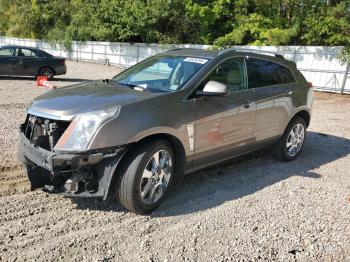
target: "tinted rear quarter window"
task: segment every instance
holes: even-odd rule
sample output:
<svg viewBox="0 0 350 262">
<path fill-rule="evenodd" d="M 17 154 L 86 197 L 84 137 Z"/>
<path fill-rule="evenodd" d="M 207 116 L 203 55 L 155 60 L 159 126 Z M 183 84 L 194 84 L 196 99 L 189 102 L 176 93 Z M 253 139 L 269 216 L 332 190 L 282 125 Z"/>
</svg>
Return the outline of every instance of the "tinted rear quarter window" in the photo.
<svg viewBox="0 0 350 262">
<path fill-rule="evenodd" d="M 37 56 L 35 52 L 31 50 L 23 48 L 21 48 L 19 52 L 19 56 L 26 57 L 35 57 Z"/>
<path fill-rule="evenodd" d="M 36 50 L 34 51 L 37 57 L 41 57 L 39 58 L 45 57 L 44 53 L 43 53 L 39 51 Z"/>
<path fill-rule="evenodd" d="M 283 66 L 273 62 L 259 59 L 249 58 L 247 62 L 248 82 L 249 88 L 256 88 L 268 86 L 286 84 L 290 83 L 294 83 L 295 81 L 289 69 Z"/>
</svg>

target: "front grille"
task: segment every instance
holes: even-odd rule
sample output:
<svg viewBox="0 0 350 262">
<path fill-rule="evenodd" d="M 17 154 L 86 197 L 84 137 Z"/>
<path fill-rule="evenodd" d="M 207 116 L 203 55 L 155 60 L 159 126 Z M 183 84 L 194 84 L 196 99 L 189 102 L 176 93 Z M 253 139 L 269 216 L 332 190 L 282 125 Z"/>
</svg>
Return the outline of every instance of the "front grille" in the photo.
<svg viewBox="0 0 350 262">
<path fill-rule="evenodd" d="M 57 142 L 69 125 L 71 123 L 67 121 L 62 121 L 47 119 L 28 114 L 25 123 L 21 125 L 21 130 L 24 134 L 28 140 L 36 146 L 38 146 L 47 150 L 52 151 Z"/>
</svg>

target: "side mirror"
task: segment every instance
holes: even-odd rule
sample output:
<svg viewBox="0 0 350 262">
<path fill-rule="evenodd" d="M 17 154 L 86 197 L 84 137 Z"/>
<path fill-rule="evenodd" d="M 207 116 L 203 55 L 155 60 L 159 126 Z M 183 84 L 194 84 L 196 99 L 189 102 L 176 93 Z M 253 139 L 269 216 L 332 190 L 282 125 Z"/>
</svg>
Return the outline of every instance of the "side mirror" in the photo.
<svg viewBox="0 0 350 262">
<path fill-rule="evenodd" d="M 203 90 L 198 90 L 196 93 L 196 95 L 203 96 L 225 96 L 229 94 L 229 91 L 226 85 L 216 81 L 211 81 L 213 80 L 209 81 L 208 82 L 204 87 Z"/>
</svg>

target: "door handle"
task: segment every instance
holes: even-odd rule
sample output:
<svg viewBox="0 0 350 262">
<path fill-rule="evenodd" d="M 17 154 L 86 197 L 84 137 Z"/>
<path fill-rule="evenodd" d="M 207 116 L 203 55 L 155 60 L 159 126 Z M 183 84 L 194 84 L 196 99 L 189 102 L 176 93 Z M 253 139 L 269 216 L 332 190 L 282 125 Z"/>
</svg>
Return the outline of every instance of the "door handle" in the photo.
<svg viewBox="0 0 350 262">
<path fill-rule="evenodd" d="M 285 95 L 289 95 L 293 94 L 293 91 L 285 91 L 284 93 Z"/>
</svg>

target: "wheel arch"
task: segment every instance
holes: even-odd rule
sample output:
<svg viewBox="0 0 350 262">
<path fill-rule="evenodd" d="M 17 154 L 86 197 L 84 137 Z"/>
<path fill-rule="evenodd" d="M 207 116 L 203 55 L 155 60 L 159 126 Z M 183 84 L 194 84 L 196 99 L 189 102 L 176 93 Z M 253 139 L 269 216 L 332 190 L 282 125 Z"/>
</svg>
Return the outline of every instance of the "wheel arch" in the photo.
<svg viewBox="0 0 350 262">
<path fill-rule="evenodd" d="M 309 126 L 311 118 L 311 114 L 310 109 L 306 108 L 300 108 L 300 109 L 294 112 L 285 123 L 283 131 L 284 132 L 287 127 L 292 120 L 297 116 L 303 118 L 305 122 L 307 128 Z"/>
<path fill-rule="evenodd" d="M 186 166 L 186 157 L 185 148 L 180 139 L 173 135 L 168 133 L 155 133 L 157 134 L 152 134 L 144 137 L 139 140 L 138 141 L 133 143 L 128 151 L 141 144 L 147 143 L 153 141 L 160 140 L 164 140 L 168 142 L 174 150 L 176 167 L 177 168 L 176 172 L 177 175 L 181 175 L 185 170 L 184 170 Z M 177 169 L 180 167 L 181 167 L 181 169 Z"/>
<path fill-rule="evenodd" d="M 118 171 L 121 167 L 124 161 L 136 147 L 152 141 L 163 140 L 167 141 L 170 144 L 174 151 L 175 159 L 175 176 L 177 177 L 182 176 L 185 172 L 187 163 L 186 156 L 185 148 L 180 139 L 173 135 L 168 133 L 154 133 L 156 134 L 151 134 L 142 138 L 137 141 L 130 143 L 126 151 L 116 164 L 112 171 L 111 176 L 112 176 L 110 182 L 107 186 L 108 188 L 105 194 L 104 199 L 108 198 L 114 192 L 118 177 Z"/>
<path fill-rule="evenodd" d="M 302 109 L 298 111 L 297 111 L 289 121 L 289 122 L 293 120 L 296 116 L 300 117 L 304 120 L 307 128 L 310 124 L 311 117 L 311 113 L 308 111 L 310 110 Z"/>
</svg>

